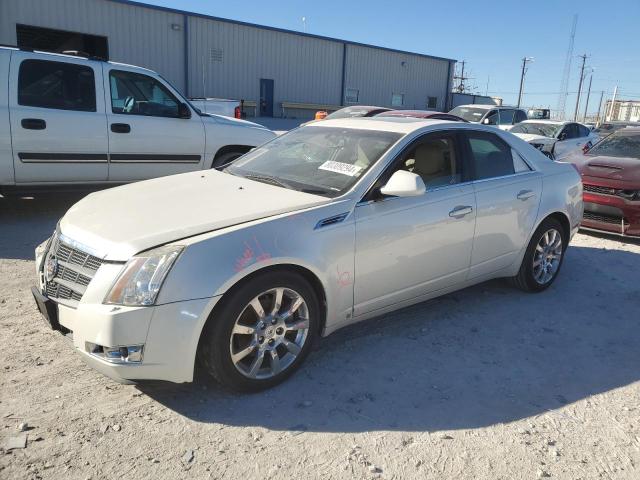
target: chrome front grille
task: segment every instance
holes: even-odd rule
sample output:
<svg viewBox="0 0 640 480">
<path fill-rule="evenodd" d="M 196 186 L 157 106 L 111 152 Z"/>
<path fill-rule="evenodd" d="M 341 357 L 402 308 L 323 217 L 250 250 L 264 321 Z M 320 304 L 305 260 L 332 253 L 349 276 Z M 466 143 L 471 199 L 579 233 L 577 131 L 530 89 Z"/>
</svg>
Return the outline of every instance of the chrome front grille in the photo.
<svg viewBox="0 0 640 480">
<path fill-rule="evenodd" d="M 103 262 L 101 259 L 79 249 L 65 242 L 64 238 L 58 235 L 53 240 L 42 265 L 42 272 L 44 280 L 44 293 L 50 298 L 75 307 L 81 299 L 96 272 Z"/>
</svg>

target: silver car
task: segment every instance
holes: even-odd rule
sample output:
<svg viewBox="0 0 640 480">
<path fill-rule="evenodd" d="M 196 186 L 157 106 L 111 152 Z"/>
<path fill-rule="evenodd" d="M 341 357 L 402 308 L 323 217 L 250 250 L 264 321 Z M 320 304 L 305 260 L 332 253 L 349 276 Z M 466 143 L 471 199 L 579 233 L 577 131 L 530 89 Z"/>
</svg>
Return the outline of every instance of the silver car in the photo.
<svg viewBox="0 0 640 480">
<path fill-rule="evenodd" d="M 519 288 L 536 293 L 549 287 L 558 275 L 567 245 L 580 224 L 583 209 L 581 180 L 572 165 L 550 162 L 540 151 L 509 133 L 483 125 L 423 119 L 374 118 L 323 121 L 291 131 L 246 154 L 223 171 L 197 172 L 161 178 L 94 193 L 74 205 L 61 220 L 55 234 L 36 251 L 39 283 L 32 291 L 39 308 L 52 327 L 72 336 L 76 351 L 93 367 L 120 382 L 153 379 L 191 382 L 197 357 L 220 383 L 235 390 L 252 391 L 274 386 L 290 375 L 309 353 L 313 340 L 348 325 L 497 277 L 508 277 Z"/>
</svg>

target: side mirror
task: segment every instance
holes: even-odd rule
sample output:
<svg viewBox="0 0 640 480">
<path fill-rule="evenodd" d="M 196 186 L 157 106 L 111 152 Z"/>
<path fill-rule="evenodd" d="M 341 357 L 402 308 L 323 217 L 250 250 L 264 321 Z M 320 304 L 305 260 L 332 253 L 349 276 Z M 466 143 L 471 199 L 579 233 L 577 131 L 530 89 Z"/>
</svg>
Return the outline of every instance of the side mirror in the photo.
<svg viewBox="0 0 640 480">
<path fill-rule="evenodd" d="M 189 107 L 184 103 L 180 103 L 178 106 L 178 117 L 180 118 L 184 118 L 186 119 L 191 118 L 191 111 Z"/>
<path fill-rule="evenodd" d="M 381 187 L 380 192 L 384 195 L 403 197 L 419 196 L 424 194 L 426 190 L 425 184 L 419 175 L 403 170 L 399 170 L 394 173 L 383 187 Z"/>
<path fill-rule="evenodd" d="M 567 137 L 567 136 L 566 132 L 563 132 L 559 135 L 558 140 L 562 141 L 566 139 Z"/>
<path fill-rule="evenodd" d="M 490 120 L 487 118 L 486 118 L 482 120 L 482 124 L 488 125 L 490 124 Z"/>
</svg>

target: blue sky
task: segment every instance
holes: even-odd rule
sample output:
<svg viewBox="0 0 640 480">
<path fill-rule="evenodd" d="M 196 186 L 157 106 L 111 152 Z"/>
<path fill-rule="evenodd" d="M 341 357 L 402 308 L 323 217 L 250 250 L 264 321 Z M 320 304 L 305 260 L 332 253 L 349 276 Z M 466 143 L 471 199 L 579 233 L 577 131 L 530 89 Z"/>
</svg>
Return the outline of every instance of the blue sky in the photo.
<svg viewBox="0 0 640 480">
<path fill-rule="evenodd" d="M 506 103 L 516 103 L 518 93 L 522 56 L 534 57 L 526 76 L 523 105 L 556 108 L 573 15 L 579 14 L 567 103 L 567 112 L 572 114 L 575 106 L 580 60 L 577 56 L 584 53 L 588 54 L 587 65 L 594 68 L 590 112 L 597 111 L 601 91 L 605 90 L 605 98 L 613 93 L 614 86 L 618 85 L 618 97 L 640 99 L 640 0 L 610 0 L 606 2 L 589 0 L 483 1 L 385 1 L 381 0 L 351 1 L 324 0 L 320 1 L 284 0 L 277 1 L 243 0 L 143 0 L 148 3 L 270 26 L 303 31 L 302 16 L 306 17 L 306 31 L 310 33 L 467 61 L 466 73 L 473 78 L 469 83 L 476 93 L 484 94 L 488 87 L 488 94 L 503 97 Z"/>
</svg>

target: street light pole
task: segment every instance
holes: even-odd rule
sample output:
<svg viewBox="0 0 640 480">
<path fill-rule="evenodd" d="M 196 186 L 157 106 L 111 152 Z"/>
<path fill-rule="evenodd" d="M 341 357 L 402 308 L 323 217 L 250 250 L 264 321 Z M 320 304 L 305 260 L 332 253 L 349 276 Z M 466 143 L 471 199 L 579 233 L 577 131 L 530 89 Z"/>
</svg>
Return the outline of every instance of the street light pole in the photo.
<svg viewBox="0 0 640 480">
<path fill-rule="evenodd" d="M 523 91 L 524 79 L 526 71 L 526 66 L 527 62 L 529 62 L 533 61 L 533 57 L 524 57 L 522 60 L 522 69 L 521 73 L 520 86 L 518 98 L 517 107 L 520 107 L 522 99 Z"/>
</svg>

